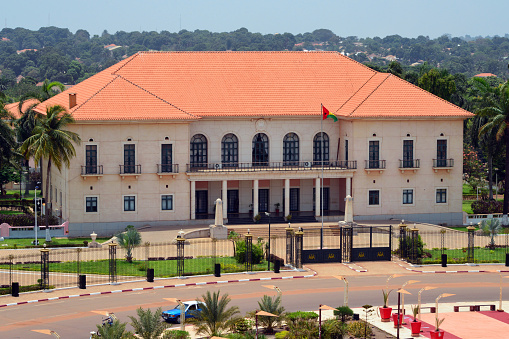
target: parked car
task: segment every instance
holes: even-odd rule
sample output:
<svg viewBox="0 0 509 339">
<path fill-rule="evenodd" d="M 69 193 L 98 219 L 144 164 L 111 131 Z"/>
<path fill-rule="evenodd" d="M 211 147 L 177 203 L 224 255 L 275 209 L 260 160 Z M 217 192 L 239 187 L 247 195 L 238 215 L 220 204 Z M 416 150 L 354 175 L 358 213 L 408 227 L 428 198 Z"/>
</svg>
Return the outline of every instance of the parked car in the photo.
<svg viewBox="0 0 509 339">
<path fill-rule="evenodd" d="M 203 303 L 198 301 L 187 301 L 183 302 L 185 309 L 185 318 L 193 318 L 197 316 L 201 311 Z M 167 322 L 171 322 L 180 323 L 181 310 L 179 305 L 176 305 L 174 308 L 163 312 L 161 317 Z"/>
</svg>

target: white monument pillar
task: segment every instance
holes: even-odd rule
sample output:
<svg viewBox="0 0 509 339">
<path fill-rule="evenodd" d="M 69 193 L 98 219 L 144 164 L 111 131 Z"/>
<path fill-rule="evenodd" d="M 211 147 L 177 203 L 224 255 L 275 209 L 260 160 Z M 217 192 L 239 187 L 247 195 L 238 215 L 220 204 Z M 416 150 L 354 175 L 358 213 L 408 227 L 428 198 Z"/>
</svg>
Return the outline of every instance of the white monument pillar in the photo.
<svg viewBox="0 0 509 339">
<path fill-rule="evenodd" d="M 290 179 L 285 179 L 285 194 L 284 199 L 285 205 L 284 215 L 285 217 L 290 214 Z"/>
<path fill-rule="evenodd" d="M 222 210 L 223 216 L 223 218 L 227 218 L 227 207 L 228 203 L 227 198 L 227 180 L 223 180 L 222 183 L 222 206 L 223 212 Z"/>
<path fill-rule="evenodd" d="M 196 219 L 195 210 L 195 201 L 196 195 L 195 197 L 196 187 L 196 182 L 194 181 L 190 181 L 190 187 L 191 185 L 190 194 L 190 210 L 191 220 L 192 220 Z"/>
<path fill-rule="evenodd" d="M 259 181 L 258 179 L 254 179 L 253 182 L 253 217 L 259 214 L 258 208 L 259 206 Z"/>
<path fill-rule="evenodd" d="M 347 177 L 346 180 L 346 188 L 345 190 L 346 196 L 350 196 L 352 195 L 351 188 L 351 180 L 353 180 L 349 177 Z"/>
<path fill-rule="evenodd" d="M 353 222 L 353 198 L 349 195 L 347 195 L 345 199 L 345 213 L 344 222 L 346 223 Z"/>
<path fill-rule="evenodd" d="M 315 181 L 315 216 L 318 217 L 321 215 L 321 188 L 320 184 L 321 184 L 320 178 L 316 178 Z"/>
</svg>

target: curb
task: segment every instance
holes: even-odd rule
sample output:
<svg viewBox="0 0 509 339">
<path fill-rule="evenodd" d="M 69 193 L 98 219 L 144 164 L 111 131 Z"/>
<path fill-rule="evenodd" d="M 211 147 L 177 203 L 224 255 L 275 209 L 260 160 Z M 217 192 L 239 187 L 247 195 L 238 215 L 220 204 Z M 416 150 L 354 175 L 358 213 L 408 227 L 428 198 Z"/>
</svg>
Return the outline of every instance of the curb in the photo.
<svg viewBox="0 0 509 339">
<path fill-rule="evenodd" d="M 0 308 L 10 306 L 14 306 L 26 304 L 57 300 L 74 298 L 78 297 L 93 296 L 106 294 L 119 293 L 139 291 L 160 289 L 167 288 L 183 287 L 192 286 L 209 285 L 230 283 L 247 282 L 261 281 L 278 280 L 293 279 L 308 278 L 314 277 L 317 273 L 313 271 L 314 274 L 310 275 L 298 276 L 272 277 L 266 278 L 260 278 L 242 279 L 221 281 L 203 282 L 180 284 L 157 286 L 138 288 L 109 291 L 97 292 L 57 297 L 34 300 L 25 301 L 16 303 L 12 303 L 0 305 Z"/>
<path fill-rule="evenodd" d="M 368 270 L 361 266 L 357 264 L 354 264 L 357 266 L 361 268 L 361 270 L 356 269 L 348 264 L 347 263 L 343 263 L 343 265 L 352 270 L 359 273 L 363 273 L 368 272 Z"/>
<path fill-rule="evenodd" d="M 445 271 L 422 271 L 406 267 L 400 263 L 396 262 L 396 264 L 405 269 L 412 272 L 422 273 L 431 274 L 435 274 L 456 273 L 492 273 L 495 271 L 483 270 L 465 270 Z M 508 273 L 509 271 L 509 270 L 496 270 L 496 272 L 503 273 Z"/>
</svg>

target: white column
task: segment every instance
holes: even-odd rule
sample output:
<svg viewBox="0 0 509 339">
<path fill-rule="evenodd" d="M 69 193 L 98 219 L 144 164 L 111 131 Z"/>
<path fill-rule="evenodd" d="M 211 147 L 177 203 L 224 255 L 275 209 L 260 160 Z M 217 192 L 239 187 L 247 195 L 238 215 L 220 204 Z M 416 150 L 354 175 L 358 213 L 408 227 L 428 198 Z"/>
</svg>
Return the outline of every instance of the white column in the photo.
<svg viewBox="0 0 509 339">
<path fill-rule="evenodd" d="M 290 214 L 290 179 L 285 179 L 285 197 L 284 195 L 285 208 L 284 215 L 285 217 Z"/>
<path fill-rule="evenodd" d="M 191 212 L 190 210 L 191 220 L 192 220 L 196 219 L 195 212 L 195 200 L 196 182 L 194 181 L 190 181 L 190 187 L 191 185 L 190 194 L 190 206 Z"/>
<path fill-rule="evenodd" d="M 227 218 L 227 206 L 228 202 L 227 201 L 227 180 L 223 180 L 222 183 L 222 197 L 223 215 L 223 219 Z"/>
<path fill-rule="evenodd" d="M 320 178 L 316 178 L 315 181 L 315 216 L 318 217 L 321 215 L 321 201 Z"/>
<path fill-rule="evenodd" d="M 352 178 L 348 177 L 346 179 L 346 189 L 345 196 L 352 196 L 351 189 L 351 179 Z"/>
<path fill-rule="evenodd" d="M 253 217 L 257 215 L 258 215 L 259 211 L 258 212 L 259 198 L 259 194 L 258 196 L 259 190 L 259 183 L 258 179 L 254 179 L 253 182 Z"/>
</svg>

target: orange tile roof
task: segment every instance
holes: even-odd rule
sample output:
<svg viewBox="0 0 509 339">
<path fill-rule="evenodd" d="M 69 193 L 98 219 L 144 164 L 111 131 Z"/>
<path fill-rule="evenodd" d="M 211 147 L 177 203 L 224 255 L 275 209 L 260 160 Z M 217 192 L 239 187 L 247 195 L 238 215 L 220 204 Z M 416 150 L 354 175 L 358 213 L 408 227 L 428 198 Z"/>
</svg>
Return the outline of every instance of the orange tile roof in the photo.
<svg viewBox="0 0 509 339">
<path fill-rule="evenodd" d="M 22 115 L 19 110 L 19 102 L 14 102 L 16 103 L 12 103 L 4 105 L 4 108 L 9 112 L 17 119 L 19 119 Z M 24 102 L 22 108 L 23 112 L 29 108 L 29 107 L 38 103 L 39 101 L 35 99 L 29 99 Z"/>
<path fill-rule="evenodd" d="M 498 77 L 494 74 L 490 73 L 481 73 L 473 76 L 476 77 L 489 77 L 493 76 L 494 77 Z"/>
<path fill-rule="evenodd" d="M 128 58 L 44 102 L 39 109 L 43 111 L 44 106 L 58 104 L 69 107 L 69 93 L 77 93 L 77 105 L 70 109 L 76 120 L 192 120 L 208 117 L 312 116 L 320 114 L 320 103 L 344 117 L 377 117 L 384 118 L 434 116 L 469 118 L 471 114 L 396 77 L 383 73 L 379 73 L 337 52 L 140 52 Z"/>
</svg>

